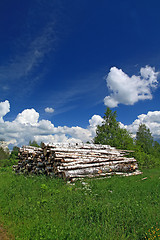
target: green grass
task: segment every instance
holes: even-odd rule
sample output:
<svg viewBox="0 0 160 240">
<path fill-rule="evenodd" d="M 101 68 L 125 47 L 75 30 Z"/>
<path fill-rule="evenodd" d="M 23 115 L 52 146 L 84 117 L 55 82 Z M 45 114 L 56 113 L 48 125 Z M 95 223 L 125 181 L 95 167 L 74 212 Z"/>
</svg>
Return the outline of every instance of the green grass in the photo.
<svg viewBox="0 0 160 240">
<path fill-rule="evenodd" d="M 60 240 L 64 239 L 71 240 L 88 240 L 92 239 L 115 240 L 131 239 L 135 240 L 144 239 L 152 239 L 148 232 L 152 229 L 158 229 L 160 221 L 160 169 L 145 170 L 143 175 L 128 177 L 119 177 L 115 176 L 110 178 L 102 179 L 88 179 L 84 181 L 88 184 L 84 185 L 80 182 L 76 182 L 75 185 L 67 185 L 62 179 L 52 179 L 42 176 L 26 177 L 22 175 L 14 175 L 10 168 L 0 168 L 0 220 L 4 225 L 15 237 L 15 239 L 38 240 L 43 239 Z M 142 180 L 145 176 L 148 179 Z M 157 234 L 156 239 L 160 239 Z"/>
</svg>

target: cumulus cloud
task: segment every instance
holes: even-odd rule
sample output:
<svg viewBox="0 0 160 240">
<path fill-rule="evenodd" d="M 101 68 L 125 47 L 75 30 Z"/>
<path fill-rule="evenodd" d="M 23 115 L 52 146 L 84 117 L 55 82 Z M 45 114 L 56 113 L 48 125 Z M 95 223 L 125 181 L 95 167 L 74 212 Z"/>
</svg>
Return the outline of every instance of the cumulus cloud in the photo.
<svg viewBox="0 0 160 240">
<path fill-rule="evenodd" d="M 64 134 L 58 134 L 60 135 L 55 134 L 57 135 L 48 135 L 46 136 L 38 135 L 34 137 L 35 141 L 40 142 L 49 143 L 47 142 L 52 143 L 56 143 L 60 142 L 69 143 L 79 143 L 83 142 L 79 139 L 71 138 L 66 138 L 68 137 Z"/>
<path fill-rule="evenodd" d="M 89 120 L 89 124 L 87 128 L 82 128 L 78 126 L 69 127 L 65 126 L 61 126 L 55 127 L 51 121 L 42 119 L 43 120 L 39 120 L 39 113 L 34 109 L 26 109 L 17 115 L 17 117 L 12 122 L 3 120 L 3 116 L 5 116 L 10 110 L 10 105 L 8 101 L 0 102 L 0 110 L 1 108 L 0 115 L 1 119 L 0 124 L 0 138 L 4 138 L 9 144 L 21 146 L 25 144 L 28 144 L 29 140 L 35 140 L 38 142 L 52 143 L 55 142 L 84 142 L 92 140 L 96 133 L 96 126 L 101 124 L 103 120 L 99 115 L 95 115 Z"/>
<path fill-rule="evenodd" d="M 10 113 L 10 104 L 8 100 L 7 100 L 3 102 L 0 102 L 0 122 L 4 122 L 3 118 L 9 111 Z"/>
<path fill-rule="evenodd" d="M 49 113 L 53 113 L 54 111 L 54 109 L 52 108 L 47 107 L 46 109 L 45 107 L 45 112 Z"/>
<path fill-rule="evenodd" d="M 0 129 L 1 129 L 0 134 L 0 138 L 4 138 L 9 144 L 21 146 L 25 144 L 28 144 L 29 140 L 36 140 L 38 143 L 43 142 L 47 143 L 66 142 L 83 142 L 92 141 L 96 134 L 96 129 L 97 125 L 101 125 L 103 122 L 103 118 L 98 115 L 93 115 L 89 121 L 88 127 L 84 128 L 77 126 L 69 127 L 65 126 L 61 126 L 55 127 L 51 121 L 42 119 L 43 120 L 39 120 L 39 113 L 34 110 L 36 109 L 26 109 L 17 115 L 14 121 L 4 121 L 3 118 L 10 110 L 10 105 L 8 101 L 0 103 L 1 114 Z M 139 126 L 139 124 L 144 123 L 151 130 L 152 134 L 155 139 L 160 139 L 160 111 L 150 111 L 146 114 L 139 115 L 135 121 L 131 125 L 126 126 L 122 123 L 120 123 L 120 126 L 127 129 L 133 134 L 135 134 Z"/>
<path fill-rule="evenodd" d="M 159 140 L 160 140 L 160 111 L 150 111 L 146 114 L 142 114 L 137 117 L 137 118 L 131 125 L 125 126 L 133 135 L 135 135 L 137 131 L 140 124 L 145 124 L 150 130 L 154 139 Z"/>
<path fill-rule="evenodd" d="M 93 115 L 91 119 L 89 120 L 90 126 L 91 127 L 96 127 L 98 125 L 102 125 L 103 119 L 101 116 L 97 115 Z"/>
<path fill-rule="evenodd" d="M 27 109 L 23 111 L 24 112 L 18 114 L 17 118 L 15 120 L 16 122 L 27 125 L 28 124 L 32 125 L 36 125 L 38 121 L 39 117 L 39 113 L 37 112 L 32 108 L 33 109 Z"/>
<path fill-rule="evenodd" d="M 107 77 L 106 78 L 107 86 L 111 93 L 110 95 L 105 97 L 104 100 L 104 104 L 109 107 L 113 108 L 118 106 L 118 104 L 131 105 L 133 105 L 140 100 L 147 100 L 147 99 L 151 100 L 152 98 L 152 89 L 153 89 L 157 88 L 158 84 L 157 78 L 159 73 L 160 72 L 155 72 L 155 68 L 149 67 L 151 66 L 146 66 L 145 68 L 141 68 L 140 70 L 140 74 L 141 75 L 137 76 L 134 75 L 130 77 L 120 69 L 113 67 L 111 68 L 109 73 Z"/>
</svg>

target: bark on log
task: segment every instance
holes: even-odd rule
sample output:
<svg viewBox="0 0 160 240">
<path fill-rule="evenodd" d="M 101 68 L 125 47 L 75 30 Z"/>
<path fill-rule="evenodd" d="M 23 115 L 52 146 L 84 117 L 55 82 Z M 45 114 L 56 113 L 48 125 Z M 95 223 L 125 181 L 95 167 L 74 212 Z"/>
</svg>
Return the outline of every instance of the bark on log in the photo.
<svg viewBox="0 0 160 240">
<path fill-rule="evenodd" d="M 95 158 L 89 157 L 89 158 L 84 157 L 82 158 L 73 159 L 65 158 L 61 159 L 61 165 L 63 166 L 67 166 L 86 163 L 98 163 L 103 162 L 118 161 L 125 161 L 126 159 L 126 163 L 128 161 L 137 161 L 133 158 L 119 157 L 120 158 L 116 157 L 111 158 L 113 157 L 105 158 L 99 158 L 99 157 L 97 158 L 93 157 Z M 57 160 L 57 158 L 54 159 Z"/>
<path fill-rule="evenodd" d="M 132 172 L 138 169 L 138 168 L 137 164 L 130 164 L 126 165 L 116 164 L 118 165 L 107 166 L 96 168 L 96 167 L 81 169 L 72 170 L 64 171 L 62 172 L 63 176 L 63 178 L 67 179 L 70 178 L 82 175 L 82 176 L 95 175 L 100 175 L 100 176 L 104 174 L 113 172 L 113 175 L 116 172 L 121 172 L 125 173 L 130 171 L 131 172 Z"/>
<path fill-rule="evenodd" d="M 20 148 L 19 155 L 19 162 L 17 166 L 13 166 L 14 171 L 17 173 L 46 174 L 50 176 L 54 176 L 63 177 L 67 179 L 76 178 L 79 176 L 102 176 L 108 174 L 117 174 L 122 171 L 125 174 L 129 172 L 131 173 L 136 171 L 137 167 L 136 159 L 132 158 L 127 158 L 123 155 L 130 151 L 118 150 L 109 146 L 89 144 L 54 144 L 47 146 L 43 146 L 43 149 L 35 147 L 29 146 L 24 146 Z"/>
<path fill-rule="evenodd" d="M 78 153 L 93 154 L 106 154 L 106 155 L 110 154 L 115 155 L 113 154 L 118 155 L 122 154 L 121 153 L 121 152 L 115 149 L 108 149 L 110 150 L 103 149 L 97 150 L 99 149 L 88 150 L 90 149 L 79 149 L 63 148 L 51 148 L 47 150 L 46 149 L 43 151 L 47 152 L 47 151 L 63 153 L 63 152 L 66 153 L 75 153 L 80 152 Z"/>
<path fill-rule="evenodd" d="M 88 162 L 87 164 L 83 162 L 79 162 L 78 164 L 78 162 L 72 165 L 71 164 L 69 165 L 64 165 L 64 163 L 62 164 L 58 167 L 56 168 L 59 170 L 64 170 L 79 169 L 85 168 L 94 167 L 109 166 L 118 164 L 122 164 L 122 163 L 126 165 L 129 164 L 131 164 L 137 161 L 135 159 L 131 160 L 125 159 L 126 160 L 116 161 L 111 161 L 105 162 L 107 161 L 92 163 L 93 162 Z"/>
<path fill-rule="evenodd" d="M 89 176 L 83 175 L 78 175 L 75 177 L 71 177 L 69 180 L 72 182 L 79 180 L 77 179 L 87 178 L 85 177 L 90 178 L 96 178 L 101 179 L 107 177 L 109 177 L 113 175 L 126 176 L 132 176 L 142 174 L 142 172 L 138 170 L 136 170 L 136 171 L 128 173 L 120 172 L 116 172 L 104 173 L 96 175 L 97 174 L 93 175 L 87 175 Z M 67 178 L 66 180 L 68 180 Z"/>
</svg>

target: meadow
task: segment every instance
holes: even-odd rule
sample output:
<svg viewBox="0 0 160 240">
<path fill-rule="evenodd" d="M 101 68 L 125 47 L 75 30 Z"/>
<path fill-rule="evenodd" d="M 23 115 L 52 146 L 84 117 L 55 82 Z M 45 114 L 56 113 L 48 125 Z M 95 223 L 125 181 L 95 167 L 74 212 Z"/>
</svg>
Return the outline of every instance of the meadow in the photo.
<svg viewBox="0 0 160 240">
<path fill-rule="evenodd" d="M 68 184 L 61 179 L 53 178 L 52 179 L 45 176 L 33 176 L 15 175 L 12 171 L 11 167 L 4 167 L 0 169 L 0 221 L 10 234 L 14 236 L 16 240 L 42 240 L 75 240 L 91 240 L 89 239 L 117 240 L 130 239 L 128 240 L 153 239 L 160 239 L 160 169 L 145 169 L 142 175 L 126 177 L 111 176 L 111 178 L 99 179 L 87 179 L 78 181 L 74 184 Z"/>
</svg>

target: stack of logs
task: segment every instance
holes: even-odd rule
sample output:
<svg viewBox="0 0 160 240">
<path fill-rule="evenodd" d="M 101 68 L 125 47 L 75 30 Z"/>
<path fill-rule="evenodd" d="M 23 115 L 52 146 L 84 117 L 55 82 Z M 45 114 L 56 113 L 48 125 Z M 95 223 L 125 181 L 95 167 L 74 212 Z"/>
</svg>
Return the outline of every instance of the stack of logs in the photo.
<svg viewBox="0 0 160 240">
<path fill-rule="evenodd" d="M 141 173 L 138 169 L 137 161 L 133 158 L 127 158 L 125 155 L 130 151 L 118 150 L 107 145 L 83 144 L 53 144 L 51 145 L 45 145 L 44 144 L 42 148 L 38 148 L 29 146 L 24 146 L 20 148 L 19 155 L 19 161 L 18 165 L 12 167 L 16 173 L 45 174 L 51 176 L 56 176 L 61 177 L 65 179 L 72 180 L 79 178 L 90 177 L 95 177 L 113 175 L 122 175 L 126 176 L 139 174 Z"/>
<path fill-rule="evenodd" d="M 35 174 L 39 175 L 40 174 L 44 174 L 52 176 L 54 176 L 53 167 L 54 160 L 52 158 L 51 160 L 46 157 L 45 157 L 43 148 L 41 148 L 30 146 L 24 146 L 21 148 L 19 148 L 18 159 L 19 157 L 18 165 L 14 165 L 13 168 L 13 170 L 17 173 L 22 173 L 26 174 L 30 173 L 31 174 Z"/>
</svg>

